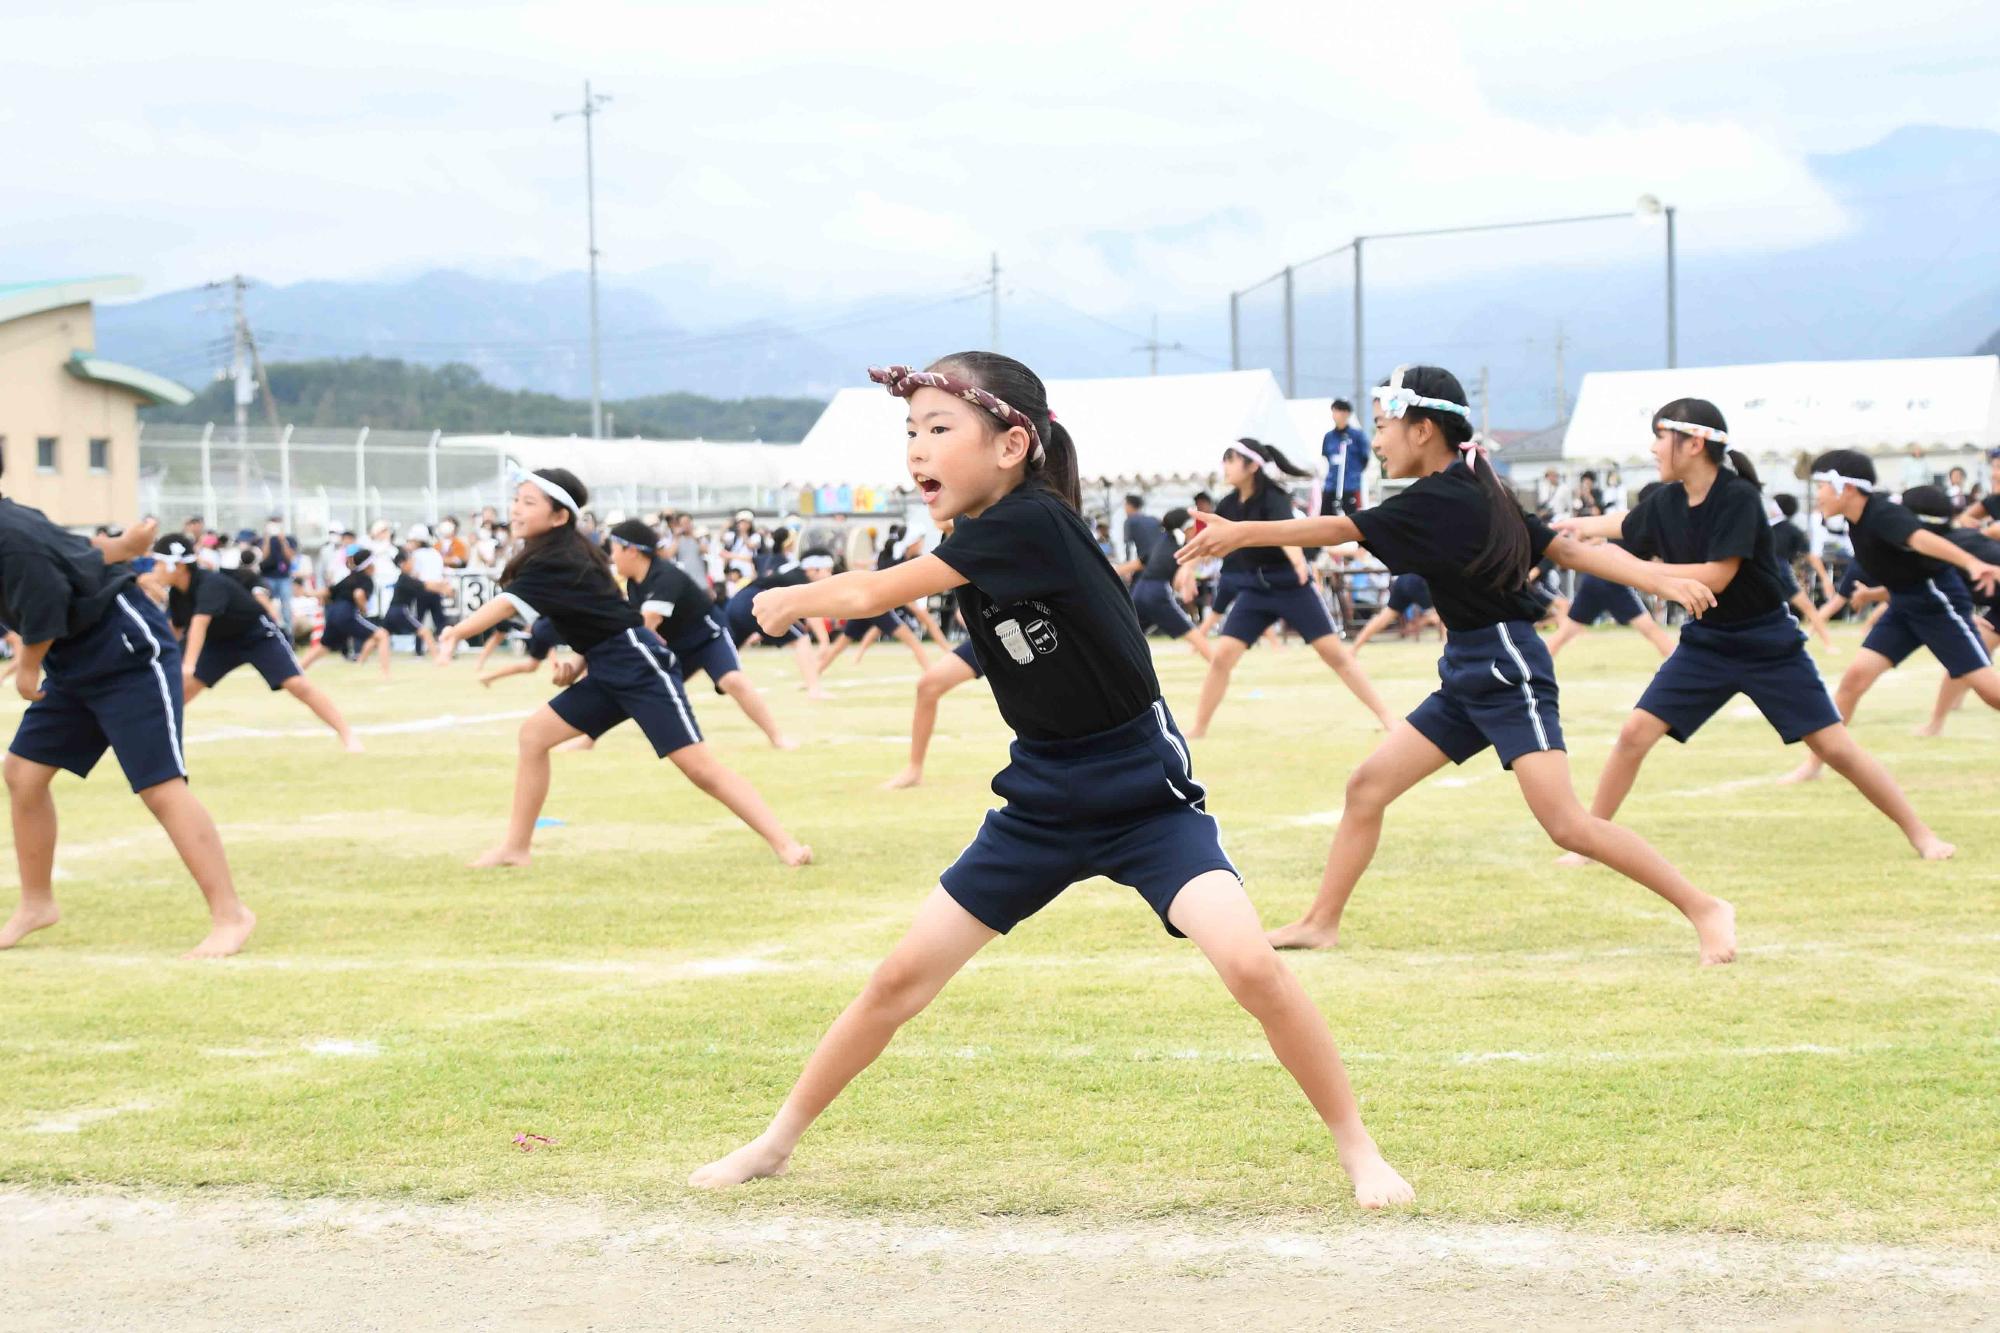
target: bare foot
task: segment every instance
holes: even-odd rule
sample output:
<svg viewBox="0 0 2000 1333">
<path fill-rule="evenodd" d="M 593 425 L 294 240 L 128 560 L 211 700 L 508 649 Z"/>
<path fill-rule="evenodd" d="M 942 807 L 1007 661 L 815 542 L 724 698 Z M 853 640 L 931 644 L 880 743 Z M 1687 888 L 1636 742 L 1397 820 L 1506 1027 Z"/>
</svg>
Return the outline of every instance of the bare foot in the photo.
<svg viewBox="0 0 2000 1333">
<path fill-rule="evenodd" d="M 1817 780 L 1821 774 L 1821 767 L 1817 761 L 1809 759 L 1789 774 L 1779 780 L 1779 785 L 1792 785 Z"/>
<path fill-rule="evenodd" d="M 482 673 L 476 678 L 483 687 L 490 688 L 494 679 L 491 675 Z"/>
<path fill-rule="evenodd" d="M 1190 729 L 1185 734 L 1186 738 L 1190 740 L 1201 740 L 1206 738 L 1206 732 L 1202 729 Z"/>
<path fill-rule="evenodd" d="M 782 751 L 788 751 L 798 749 L 800 743 L 783 734 L 771 739 L 772 748 Z"/>
<path fill-rule="evenodd" d="M 1943 731 L 1942 722 L 1929 722 L 1915 729 L 1913 735 L 1920 738 L 1933 738 L 1939 736 Z"/>
<path fill-rule="evenodd" d="M 472 868 L 525 867 L 530 864 L 530 853 L 526 851 L 516 851 L 502 846 L 489 851 L 467 864 Z"/>
<path fill-rule="evenodd" d="M 1303 920 L 1267 933 L 1267 939 L 1274 949 L 1329 949 L 1337 946 L 1338 940 L 1338 926 L 1325 927 Z"/>
<path fill-rule="evenodd" d="M 356 737 L 351 734 L 341 738 L 342 746 L 347 753 L 355 754 L 364 753 L 363 743 Z"/>
<path fill-rule="evenodd" d="M 810 864 L 812 860 L 812 851 L 810 847 L 793 841 L 784 847 L 774 849 L 785 864 L 791 867 L 802 867 Z"/>
<path fill-rule="evenodd" d="M 193 948 L 182 955 L 182 959 L 207 959 L 228 957 L 240 951 L 255 928 L 256 916 L 247 908 L 242 908 L 238 917 L 228 922 L 213 921 L 210 933 Z"/>
<path fill-rule="evenodd" d="M 60 908 L 52 901 L 45 904 L 21 905 L 0 929 L 0 949 L 11 948 L 27 935 L 57 924 L 61 917 Z"/>
<path fill-rule="evenodd" d="M 760 1137 L 720 1159 L 698 1169 L 689 1176 L 689 1185 L 696 1188 L 723 1189 L 757 1179 L 782 1176 L 788 1168 L 790 1153 L 766 1144 Z"/>
<path fill-rule="evenodd" d="M 1697 931 L 1701 949 L 1701 966 L 1723 965 L 1733 962 L 1736 956 L 1735 909 L 1727 900 L 1713 899 L 1711 905 L 1690 918 Z"/>
<path fill-rule="evenodd" d="M 1357 1153 L 1352 1161 L 1343 1157 L 1341 1164 L 1353 1183 L 1356 1202 L 1363 1209 L 1378 1210 L 1387 1207 L 1407 1205 L 1414 1201 L 1414 1190 L 1378 1152 Z"/>
<path fill-rule="evenodd" d="M 920 785 L 922 778 L 922 768 L 912 764 L 883 784 L 883 790 L 899 790 L 912 788 Z"/>
<path fill-rule="evenodd" d="M 1954 856 L 1956 847 L 1927 831 L 1920 837 L 1912 840 L 1912 845 L 1922 859 L 1929 861 L 1948 860 Z M 4 935 L 0 935 L 0 941 L 4 941 Z M 4 942 L 0 942 L 0 947 L 4 947 Z"/>
<path fill-rule="evenodd" d="M 1593 864 L 1592 859 L 1575 852 L 1569 852 L 1555 859 L 1554 864 L 1560 867 L 1571 868 L 1587 867 Z"/>
<path fill-rule="evenodd" d="M 833 697 L 829 692 L 818 689 L 807 690 L 807 696 L 809 700 L 822 701 L 830 701 Z"/>
</svg>

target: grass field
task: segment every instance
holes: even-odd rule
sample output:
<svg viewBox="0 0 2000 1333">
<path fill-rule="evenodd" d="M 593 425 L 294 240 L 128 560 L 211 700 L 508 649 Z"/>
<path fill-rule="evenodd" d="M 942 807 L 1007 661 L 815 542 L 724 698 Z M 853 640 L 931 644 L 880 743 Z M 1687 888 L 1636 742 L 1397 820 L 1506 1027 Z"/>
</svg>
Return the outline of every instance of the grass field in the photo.
<svg viewBox="0 0 2000 1333">
<path fill-rule="evenodd" d="M 219 965 L 173 961 L 204 927 L 193 887 L 109 762 L 89 783 L 59 779 L 61 924 L 0 958 L 0 1184 L 172 1194 L 222 1184 L 293 1198 L 666 1206 L 731 1222 L 789 1215 L 1052 1219 L 1075 1227 L 1201 1216 L 1300 1225 L 1353 1213 L 1323 1130 L 1248 1020 L 1186 944 L 1168 938 L 1136 895 L 1100 880 L 1079 886 L 976 962 L 807 1137 L 788 1178 L 717 1198 L 686 1191 L 687 1172 L 760 1129 L 816 1039 L 978 824 L 1007 738 L 983 684 L 946 699 L 926 787 L 902 794 L 875 790 L 901 764 L 914 669 L 893 645 L 834 670 L 835 702 L 807 705 L 785 656 L 754 653 L 750 667 L 804 748 L 771 752 L 728 701 L 694 691 L 709 738 L 817 851 L 817 865 L 791 872 L 623 728 L 592 753 L 562 754 L 532 869 L 474 873 L 462 865 L 496 838 L 512 781 L 515 720 L 547 695 L 546 677 L 478 689 L 468 671 L 401 660 L 393 683 L 334 662 L 315 671 L 364 731 L 369 753 L 347 758 L 298 705 L 240 673 L 191 708 L 189 760 L 261 926 L 246 955 Z M 1741 960 L 1698 970 L 1692 933 L 1664 903 L 1605 871 L 1560 872 L 1513 785 L 1488 755 L 1425 785 L 1394 810 L 1337 954 L 1292 957 L 1343 1045 L 1377 1139 L 1418 1190 L 1418 1219 L 1723 1232 L 1766 1238 L 2000 1246 L 2000 720 L 1973 705 L 1935 742 L 1912 738 L 1937 676 L 1924 664 L 1892 674 L 1866 702 L 1859 730 L 1960 856 L 1927 866 L 1836 776 L 1804 789 L 1771 785 L 1796 759 L 1745 706 L 1728 710 L 1688 748 L 1661 746 L 1622 818 L 1740 910 Z M 1288 921 L 1311 895 L 1349 771 L 1376 739 L 1330 673 L 1299 647 L 1251 654 L 1195 766 L 1267 922 Z M 1637 638 L 1606 629 L 1563 655 L 1564 718 L 1582 794 L 1654 659 Z M 1363 657 L 1394 708 L 1407 709 L 1431 687 L 1434 647 L 1381 643 Z M 1199 663 L 1161 647 L 1168 701 L 1190 721 Z M 518 1131 L 559 1141 L 531 1154 L 511 1145 Z"/>
</svg>

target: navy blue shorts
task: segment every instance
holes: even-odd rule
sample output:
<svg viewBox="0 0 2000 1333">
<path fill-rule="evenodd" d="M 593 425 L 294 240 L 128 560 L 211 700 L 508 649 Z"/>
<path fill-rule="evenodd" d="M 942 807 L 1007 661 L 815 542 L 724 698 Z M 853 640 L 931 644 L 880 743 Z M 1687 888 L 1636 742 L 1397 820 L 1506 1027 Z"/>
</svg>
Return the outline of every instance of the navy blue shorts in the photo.
<svg viewBox="0 0 2000 1333">
<path fill-rule="evenodd" d="M 975 839 L 940 877 L 941 886 L 973 917 L 1002 934 L 1055 899 L 1067 886 L 1098 874 L 1137 890 L 1159 916 L 1169 934 L 1178 935 L 1167 915 L 1180 889 L 1202 873 L 1221 869 L 1240 876 L 1220 845 L 1217 822 L 1204 810 L 1205 790 L 1193 779 L 1186 745 L 1161 700 L 1148 710 L 1113 730 L 1068 741 L 1013 740 L 1009 765 L 993 779 L 992 790 L 1007 801 L 1004 807 L 989 811 Z"/>
<path fill-rule="evenodd" d="M 1590 574 L 1579 574 L 1574 595 L 1567 612 L 1568 619 L 1584 626 L 1594 625 L 1601 617 L 1608 615 L 1622 626 L 1650 613 L 1638 593 L 1630 587 Z"/>
<path fill-rule="evenodd" d="M 383 615 L 379 623 L 393 635 L 419 636 L 421 624 L 409 605 L 392 605 Z"/>
<path fill-rule="evenodd" d="M 588 670 L 584 677 L 553 698 L 548 705 L 564 722 L 595 739 L 629 717 L 639 726 L 660 757 L 703 740 L 672 654 L 654 632 L 636 627 L 601 643 L 584 655 Z"/>
<path fill-rule="evenodd" d="M 1683 744 L 1738 692 L 1747 695 L 1787 745 L 1843 720 L 1807 648 L 1804 633 L 1788 608 L 1782 606 L 1752 620 L 1732 625 L 1715 625 L 1694 618 L 1683 624 L 1677 644 L 1635 706 L 1666 723 L 1669 735 Z"/>
<path fill-rule="evenodd" d="M 1335 632 L 1326 608 L 1313 587 L 1300 585 L 1270 586 L 1257 574 L 1225 573 L 1222 579 L 1223 591 L 1228 592 L 1233 582 L 1236 586 L 1228 603 L 1229 608 L 1220 633 L 1252 647 L 1270 626 L 1281 620 L 1309 644 Z M 1289 569 L 1271 577 L 1288 580 L 1294 577 Z"/>
<path fill-rule="evenodd" d="M 720 605 L 733 647 L 741 647 L 753 635 L 761 633 L 752 610 L 754 595 L 745 587 Z M 782 634 L 776 637 L 765 635 L 764 642 L 772 644 L 786 644 L 807 636 L 799 623 L 795 623 Z"/>
<path fill-rule="evenodd" d="M 685 680 L 698 672 L 706 672 L 717 694 L 722 693 L 720 682 L 731 673 L 741 669 L 741 663 L 730 637 L 710 615 L 705 617 L 697 629 L 681 640 L 669 645 Z"/>
<path fill-rule="evenodd" d="M 413 600 L 414 608 L 414 618 L 420 622 L 428 620 L 434 628 L 440 630 L 445 627 L 447 620 L 443 598 L 439 594 L 427 588 L 416 593 Z"/>
<path fill-rule="evenodd" d="M 1439 663 L 1440 686 L 1406 720 L 1458 765 L 1492 745 L 1505 769 L 1526 753 L 1565 750 L 1558 710 L 1558 690 L 1548 649 L 1529 621 L 1514 621 L 1468 630 L 1451 630 Z"/>
<path fill-rule="evenodd" d="M 1194 622 L 1189 618 L 1174 594 L 1170 585 L 1166 580 L 1140 579 L 1133 585 L 1132 598 L 1142 632 L 1155 627 L 1169 638 L 1179 639 L 1195 629 Z"/>
<path fill-rule="evenodd" d="M 1996 634 L 2000 634 L 2000 601 L 1996 601 L 1985 608 L 1983 616 L 1987 624 Z"/>
<path fill-rule="evenodd" d="M 849 640 L 857 643 L 864 638 L 868 630 L 872 628 L 878 631 L 882 637 L 889 638 L 894 636 L 898 630 L 912 628 L 911 618 L 899 608 L 872 618 L 850 619 L 844 623 L 843 635 Z"/>
<path fill-rule="evenodd" d="M 1405 574 L 1394 576 L 1390 586 L 1387 609 L 1402 615 L 1414 607 L 1426 612 L 1433 610 L 1433 600 L 1424 577 L 1416 574 Z"/>
<path fill-rule="evenodd" d="M 182 737 L 182 654 L 164 613 L 135 587 L 125 590 L 94 627 L 52 645 L 44 661 L 44 698 L 31 703 L 22 717 L 9 750 L 22 759 L 86 777 L 108 747 L 112 749 L 134 793 L 186 775 Z"/>
<path fill-rule="evenodd" d="M 977 658 L 973 642 L 969 638 L 953 648 L 953 654 L 972 670 L 974 680 L 982 678 L 985 673 Z"/>
<path fill-rule="evenodd" d="M 212 687 L 237 667 L 247 664 L 255 668 L 271 690 L 281 689 L 286 681 L 302 673 L 289 639 L 268 618 L 259 620 L 257 628 L 235 641 L 220 641 L 211 636 L 205 640 L 193 674 L 204 686 Z"/>
<path fill-rule="evenodd" d="M 1782 595 L 1788 603 L 1802 591 L 1794 569 L 1790 562 L 1780 560 L 1778 564 L 1782 582 Z"/>
<path fill-rule="evenodd" d="M 530 628 L 526 643 L 526 652 L 529 658 L 538 662 L 545 661 L 562 642 L 553 621 L 545 616 L 539 616 Z"/>
<path fill-rule="evenodd" d="M 344 653 L 350 645 L 356 649 L 362 648 L 381 627 L 374 621 L 362 615 L 348 603 L 336 603 L 328 606 L 320 643 L 329 653 Z"/>
<path fill-rule="evenodd" d="M 1992 665 L 1991 658 L 1973 623 L 1974 613 L 1963 583 L 1954 576 L 1949 578 L 1933 578 L 1913 589 L 1891 589 L 1887 610 L 1866 634 L 1862 647 L 1887 657 L 1892 665 L 1900 664 L 1920 646 L 1929 648 L 1953 679 Z"/>
</svg>

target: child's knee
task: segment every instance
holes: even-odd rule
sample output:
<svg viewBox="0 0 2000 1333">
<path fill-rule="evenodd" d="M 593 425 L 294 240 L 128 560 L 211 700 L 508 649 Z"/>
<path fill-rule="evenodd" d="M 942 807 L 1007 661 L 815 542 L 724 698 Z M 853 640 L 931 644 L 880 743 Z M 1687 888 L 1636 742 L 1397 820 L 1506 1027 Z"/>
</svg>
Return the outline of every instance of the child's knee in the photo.
<svg viewBox="0 0 2000 1333">
<path fill-rule="evenodd" d="M 51 784 L 55 770 L 46 766 L 32 763 L 10 752 L 6 756 L 4 764 L 4 776 L 6 785 L 10 793 L 16 796 L 29 796 L 47 790 Z"/>
<path fill-rule="evenodd" d="M 929 988 L 927 978 L 916 966 L 891 957 L 879 965 L 871 975 L 861 997 L 862 1001 L 879 1016 L 899 1024 L 916 1015 L 929 1000 Z"/>
<path fill-rule="evenodd" d="M 1586 811 L 1579 807 L 1541 820 L 1544 829 L 1553 842 L 1567 851 L 1589 854 L 1596 844 L 1597 821 Z"/>
<path fill-rule="evenodd" d="M 1288 992 L 1292 979 L 1283 962 L 1269 945 L 1260 948 L 1246 948 L 1215 960 L 1217 972 L 1234 998 L 1249 1012 L 1262 1013 L 1277 1005 Z"/>
<path fill-rule="evenodd" d="M 1629 718 L 1621 727 L 1614 743 L 1618 749 L 1632 753 L 1643 755 L 1656 743 L 1659 735 L 1655 724 L 1640 718 Z"/>
</svg>

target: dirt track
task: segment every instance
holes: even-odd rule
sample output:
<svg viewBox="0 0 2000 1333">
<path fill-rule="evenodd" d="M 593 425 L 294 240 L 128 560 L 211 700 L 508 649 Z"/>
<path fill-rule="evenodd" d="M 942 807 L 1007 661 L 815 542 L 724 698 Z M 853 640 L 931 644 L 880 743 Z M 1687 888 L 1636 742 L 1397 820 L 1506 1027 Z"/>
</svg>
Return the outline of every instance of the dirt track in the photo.
<svg viewBox="0 0 2000 1333">
<path fill-rule="evenodd" d="M 1581 1326 L 2000 1327 L 2000 1256 L 1974 1251 L 1790 1244 L 1704 1236 L 1591 1236 L 1527 1227 L 1329 1224 L 1317 1232 L 1157 1223 L 1090 1229 L 1050 1223 L 991 1222 L 964 1227 L 832 1219 L 729 1221 L 687 1214 L 619 1213 L 569 1205 L 490 1209 L 228 1199 L 172 1200 L 18 1192 L 0 1195 L 0 1267 L 8 1329 L 591 1329 L 694 1328 L 1215 1329 Z"/>
</svg>

